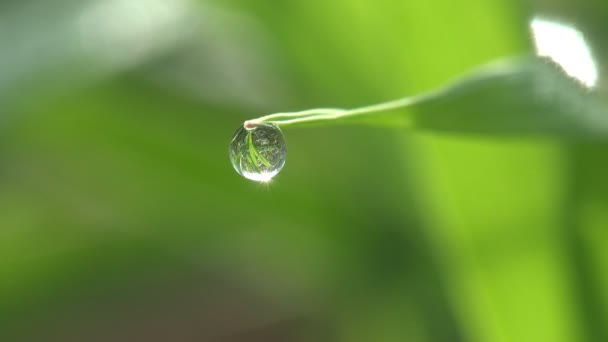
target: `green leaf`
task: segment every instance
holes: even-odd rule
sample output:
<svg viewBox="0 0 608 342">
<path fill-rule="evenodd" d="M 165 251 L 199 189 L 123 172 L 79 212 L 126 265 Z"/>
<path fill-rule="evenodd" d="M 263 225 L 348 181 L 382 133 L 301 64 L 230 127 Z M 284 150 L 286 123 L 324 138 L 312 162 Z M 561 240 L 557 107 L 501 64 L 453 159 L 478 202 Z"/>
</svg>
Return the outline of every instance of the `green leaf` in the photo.
<svg viewBox="0 0 608 342">
<path fill-rule="evenodd" d="M 282 126 L 306 124 L 334 124 L 350 122 L 412 128 L 412 129 L 470 134 L 495 135 L 545 135 L 579 137 L 608 137 L 608 106 L 592 91 L 584 87 L 576 80 L 566 75 L 560 67 L 547 59 L 535 57 L 520 57 L 487 65 L 437 90 L 412 97 L 351 110 L 333 109 L 310 110 L 298 113 L 283 113 L 266 116 L 259 119 L 270 121 L 274 118 L 284 118 L 274 122 Z"/>
<path fill-rule="evenodd" d="M 419 128 L 433 130 L 469 133 L 498 134 L 545 134 L 565 136 L 608 136 L 608 107 L 593 93 L 568 76 L 556 65 L 546 59 L 536 58 L 523 58 L 489 66 L 433 95 L 413 106 L 414 126 Z"/>
</svg>

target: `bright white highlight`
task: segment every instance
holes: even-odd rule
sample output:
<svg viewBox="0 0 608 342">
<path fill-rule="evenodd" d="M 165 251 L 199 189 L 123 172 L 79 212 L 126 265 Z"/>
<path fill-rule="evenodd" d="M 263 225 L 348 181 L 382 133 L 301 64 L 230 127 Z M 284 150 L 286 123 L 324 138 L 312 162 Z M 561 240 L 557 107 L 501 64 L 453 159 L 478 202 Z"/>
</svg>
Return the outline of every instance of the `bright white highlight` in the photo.
<svg viewBox="0 0 608 342">
<path fill-rule="evenodd" d="M 598 77 L 598 72 L 589 47 L 580 31 L 572 27 L 538 18 L 534 18 L 531 23 L 531 27 L 535 44 L 538 55 L 550 58 L 562 67 L 567 74 L 578 80 L 585 86 L 590 88 L 596 85 Z"/>
<path fill-rule="evenodd" d="M 246 178 L 255 181 L 263 183 L 268 183 L 272 180 L 274 176 L 278 174 L 278 171 L 274 171 L 270 172 L 271 171 L 267 172 L 256 173 L 248 172 L 243 172 L 242 175 Z"/>
</svg>

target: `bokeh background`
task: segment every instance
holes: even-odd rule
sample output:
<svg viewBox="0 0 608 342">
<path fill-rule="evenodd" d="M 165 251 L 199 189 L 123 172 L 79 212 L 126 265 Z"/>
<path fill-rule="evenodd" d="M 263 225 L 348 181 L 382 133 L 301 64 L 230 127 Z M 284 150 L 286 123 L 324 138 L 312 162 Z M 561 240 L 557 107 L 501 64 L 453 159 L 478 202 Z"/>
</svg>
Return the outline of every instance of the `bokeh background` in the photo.
<svg viewBox="0 0 608 342">
<path fill-rule="evenodd" d="M 339 126 L 284 129 L 289 148 L 286 168 L 271 184 L 256 184 L 239 177 L 230 166 L 227 150 L 232 133 L 245 120 L 273 112 L 322 107 L 356 107 L 431 90 L 487 61 L 533 52 L 529 23 L 539 14 L 577 26 L 587 37 L 601 72 L 597 93 L 604 96 L 608 42 L 608 1 L 418 0 L 2 0 L 0 8 L 0 341 L 7 341 L 489 341 L 608 341 L 608 167 L 606 143 L 533 138 L 501 138 L 427 133 L 369 126 Z"/>
</svg>

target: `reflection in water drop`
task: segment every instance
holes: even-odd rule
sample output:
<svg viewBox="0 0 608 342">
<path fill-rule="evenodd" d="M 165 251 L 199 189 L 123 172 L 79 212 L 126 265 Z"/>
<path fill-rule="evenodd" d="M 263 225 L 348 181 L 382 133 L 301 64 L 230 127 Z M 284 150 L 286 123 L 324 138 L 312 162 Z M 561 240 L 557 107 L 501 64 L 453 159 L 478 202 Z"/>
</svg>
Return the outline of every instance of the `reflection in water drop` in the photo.
<svg viewBox="0 0 608 342">
<path fill-rule="evenodd" d="M 585 40 L 583 34 L 578 30 L 572 27 L 543 19 L 537 17 L 532 20 L 531 25 L 534 41 L 536 46 L 537 54 L 551 59 L 562 67 L 567 74 L 578 80 L 585 86 L 590 88 L 595 86 L 597 81 L 598 75 L 596 64 L 593 59 L 589 46 Z"/>
<path fill-rule="evenodd" d="M 281 131 L 277 125 L 271 123 L 259 122 L 254 125 L 246 126 L 241 126 L 235 133 L 229 147 L 229 155 L 231 162 L 237 173 L 251 180 L 263 182 L 268 182 L 277 174 L 281 171 L 285 163 L 287 149 L 284 137 Z"/>
</svg>

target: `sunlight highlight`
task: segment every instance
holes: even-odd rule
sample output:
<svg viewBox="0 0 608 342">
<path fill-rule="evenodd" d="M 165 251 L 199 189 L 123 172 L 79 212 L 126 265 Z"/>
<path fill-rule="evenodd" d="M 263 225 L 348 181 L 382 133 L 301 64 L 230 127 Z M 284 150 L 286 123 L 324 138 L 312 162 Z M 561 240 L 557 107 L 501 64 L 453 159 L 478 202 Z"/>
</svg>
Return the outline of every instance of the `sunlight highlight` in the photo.
<svg viewBox="0 0 608 342">
<path fill-rule="evenodd" d="M 259 173 L 243 172 L 243 176 L 248 179 L 262 183 L 270 183 L 273 178 L 279 172 L 265 172 Z"/>
<path fill-rule="evenodd" d="M 561 66 L 568 75 L 578 80 L 586 87 L 591 88 L 596 85 L 598 77 L 597 67 L 595 62 L 592 57 L 591 51 L 589 46 L 586 42 L 582 33 L 578 30 L 572 27 L 543 19 L 538 18 L 534 18 L 531 23 L 531 27 L 538 56 L 548 57 Z"/>
</svg>

